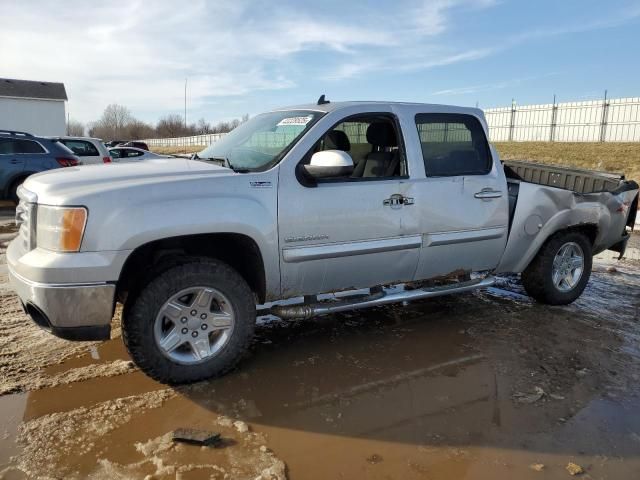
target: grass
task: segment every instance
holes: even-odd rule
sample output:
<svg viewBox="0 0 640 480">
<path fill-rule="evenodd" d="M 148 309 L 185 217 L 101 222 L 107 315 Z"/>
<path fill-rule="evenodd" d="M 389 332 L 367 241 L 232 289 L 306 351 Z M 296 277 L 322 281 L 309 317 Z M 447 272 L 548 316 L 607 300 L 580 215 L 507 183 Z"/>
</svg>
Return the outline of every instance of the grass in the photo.
<svg viewBox="0 0 640 480">
<path fill-rule="evenodd" d="M 180 146 L 158 147 L 150 146 L 150 150 L 155 153 L 167 155 L 182 154 L 189 154 L 199 152 L 205 148 L 205 146 L 199 145 L 193 145 L 191 146 Z"/>
<path fill-rule="evenodd" d="M 592 170 L 608 171 L 615 173 L 624 173 L 628 179 L 640 180 L 640 143 L 599 143 L 577 142 L 573 143 L 557 142 L 499 142 L 494 144 L 504 160 L 531 160 L 544 163 L 582 168 Z M 200 152 L 205 146 L 187 146 L 181 147 L 175 146 L 173 147 L 152 147 L 152 151 L 163 154 L 182 154 Z"/>
<path fill-rule="evenodd" d="M 640 180 L 640 143 L 597 143 L 577 142 L 573 143 L 557 142 L 499 142 L 494 144 L 503 160 L 530 160 L 544 163 L 617 173 L 624 173 L 627 179 Z"/>
</svg>

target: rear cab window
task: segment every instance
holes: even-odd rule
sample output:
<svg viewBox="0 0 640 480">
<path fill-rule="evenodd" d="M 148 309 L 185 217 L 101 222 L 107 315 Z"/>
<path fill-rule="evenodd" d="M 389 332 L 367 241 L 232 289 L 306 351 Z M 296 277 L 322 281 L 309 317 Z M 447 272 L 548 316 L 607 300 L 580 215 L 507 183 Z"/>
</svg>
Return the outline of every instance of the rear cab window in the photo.
<svg viewBox="0 0 640 480">
<path fill-rule="evenodd" d="M 492 161 L 488 142 L 481 124 L 477 118 L 471 115 L 461 114 L 417 114 L 415 120 L 421 146 L 426 175 L 430 177 L 472 175 L 484 175 L 490 172 L 492 167 Z"/>
</svg>

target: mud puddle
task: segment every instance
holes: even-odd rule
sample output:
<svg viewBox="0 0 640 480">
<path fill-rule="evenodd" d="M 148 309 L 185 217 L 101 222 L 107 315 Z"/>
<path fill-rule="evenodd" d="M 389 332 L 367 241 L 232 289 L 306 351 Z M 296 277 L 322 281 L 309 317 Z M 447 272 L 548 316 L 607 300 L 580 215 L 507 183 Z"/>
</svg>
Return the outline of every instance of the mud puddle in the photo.
<svg viewBox="0 0 640 480">
<path fill-rule="evenodd" d="M 640 356 L 638 350 L 640 295 L 640 262 L 614 262 L 606 256 L 596 260 L 593 277 L 584 296 L 571 306 L 551 308 L 530 301 L 515 278 L 505 278 L 489 291 L 296 322 L 273 321 L 260 324 L 250 357 L 234 372 L 222 378 L 186 387 L 170 388 L 154 382 L 133 368 L 109 377 L 108 370 L 129 360 L 119 337 L 101 344 L 85 344 L 70 352 L 56 344 L 54 354 L 40 356 L 36 387 L 22 377 L 33 374 L 34 366 L 18 374 L 6 363 L 10 378 L 28 392 L 1 396 L 0 470 L 9 478 L 157 478 L 430 479 L 569 478 L 568 463 L 580 466 L 584 478 L 640 478 Z M 173 444 L 168 435 L 174 429 L 187 427 L 219 432 L 226 441 L 221 448 Z M 70 382 L 47 384 L 45 378 L 61 379 L 70 372 L 90 372 Z M 10 309 L 7 316 L 0 311 L 0 326 L 14 322 L 20 313 Z M 19 350 L 18 336 L 10 345 Z"/>
</svg>

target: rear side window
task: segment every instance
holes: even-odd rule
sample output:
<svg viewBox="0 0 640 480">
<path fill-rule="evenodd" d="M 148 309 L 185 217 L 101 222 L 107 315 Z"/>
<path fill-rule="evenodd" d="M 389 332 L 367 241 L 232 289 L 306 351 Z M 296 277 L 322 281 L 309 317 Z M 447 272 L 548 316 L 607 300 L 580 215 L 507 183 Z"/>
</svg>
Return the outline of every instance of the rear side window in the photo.
<svg viewBox="0 0 640 480">
<path fill-rule="evenodd" d="M 95 146 L 91 142 L 78 140 L 62 140 L 60 141 L 76 155 L 81 157 L 92 156 L 99 156 L 100 154 Z"/>
<path fill-rule="evenodd" d="M 485 175 L 491 170 L 491 157 L 487 140 L 482 127 L 478 119 L 470 115 L 458 114 L 418 114 L 415 118 L 421 145 L 426 175 L 433 176 Z"/>
<path fill-rule="evenodd" d="M 22 153 L 27 154 L 31 154 L 46 153 L 45 149 L 38 143 L 34 141 L 26 140 L 17 140 L 18 147 Z"/>
<path fill-rule="evenodd" d="M 126 150 L 125 153 L 126 155 L 124 156 L 129 157 L 136 157 L 141 156 L 145 153 L 139 151 L 133 150 Z"/>
</svg>

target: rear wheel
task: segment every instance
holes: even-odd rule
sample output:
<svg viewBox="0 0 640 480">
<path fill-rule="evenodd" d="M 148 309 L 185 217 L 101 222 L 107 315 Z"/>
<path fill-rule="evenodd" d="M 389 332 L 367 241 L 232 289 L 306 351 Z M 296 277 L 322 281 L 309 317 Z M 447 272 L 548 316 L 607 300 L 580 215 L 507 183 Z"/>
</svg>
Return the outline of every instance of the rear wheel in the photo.
<svg viewBox="0 0 640 480">
<path fill-rule="evenodd" d="M 222 374 L 233 368 L 246 352 L 253 335 L 256 317 L 254 296 L 244 279 L 232 268 L 221 262 L 209 259 L 186 257 L 180 264 L 166 269 L 152 280 L 133 298 L 125 306 L 123 318 L 123 340 L 133 360 L 146 374 L 159 381 L 172 384 L 193 382 Z"/>
<path fill-rule="evenodd" d="M 586 235 L 580 232 L 572 231 L 556 233 L 545 243 L 534 259 L 522 274 L 522 279 L 525 289 L 529 295 L 540 302 L 553 305 L 563 305 L 571 303 L 581 295 L 588 282 L 592 267 L 592 254 L 591 243 Z"/>
</svg>

